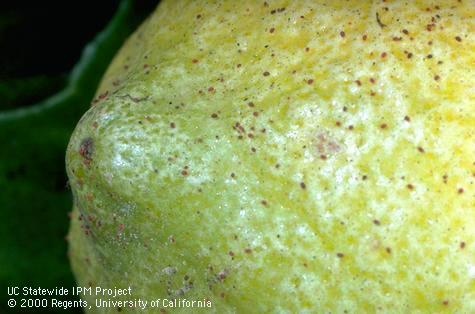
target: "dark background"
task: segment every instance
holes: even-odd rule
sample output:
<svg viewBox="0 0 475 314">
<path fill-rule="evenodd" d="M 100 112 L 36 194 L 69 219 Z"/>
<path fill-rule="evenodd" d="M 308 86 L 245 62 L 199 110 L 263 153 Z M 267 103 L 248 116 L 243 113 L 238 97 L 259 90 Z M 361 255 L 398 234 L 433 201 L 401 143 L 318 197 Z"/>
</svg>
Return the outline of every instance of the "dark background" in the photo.
<svg viewBox="0 0 475 314">
<path fill-rule="evenodd" d="M 114 55 L 125 39 L 158 4 L 158 0 L 126 0 L 120 1 L 103 0 L 99 1 L 10 1 L 0 2 L 0 313 L 25 312 L 43 313 L 65 312 L 61 309 L 19 309 L 19 297 L 8 296 L 6 288 L 12 286 L 42 288 L 64 287 L 70 289 L 75 285 L 68 261 L 66 236 L 69 224 L 68 213 L 71 209 L 71 193 L 68 188 L 64 162 L 64 156 L 69 137 L 78 120 L 88 108 L 100 78 Z M 9 309 L 6 301 L 11 298 L 17 299 L 17 307 Z"/>
</svg>

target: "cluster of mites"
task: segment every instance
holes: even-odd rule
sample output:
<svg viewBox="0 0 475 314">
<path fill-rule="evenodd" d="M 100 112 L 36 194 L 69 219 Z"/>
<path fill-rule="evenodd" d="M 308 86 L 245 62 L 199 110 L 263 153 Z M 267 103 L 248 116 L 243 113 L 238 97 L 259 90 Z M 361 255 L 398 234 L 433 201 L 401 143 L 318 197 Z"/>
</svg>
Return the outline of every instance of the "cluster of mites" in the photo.
<svg viewBox="0 0 475 314">
<path fill-rule="evenodd" d="M 414 41 L 415 39 L 408 29 L 402 29 L 398 35 L 393 35 L 391 39 L 395 42 L 402 42 L 406 36 L 410 41 Z M 426 31 L 431 32 L 437 30 L 437 23 L 441 20 L 441 16 L 438 13 L 431 17 L 425 28 Z M 382 28 L 388 26 L 382 22 L 379 13 L 376 13 L 376 20 L 379 26 Z M 285 11 L 285 8 L 278 8 L 270 11 L 271 14 L 279 13 Z M 409 60 L 415 55 L 411 52 L 404 49 L 404 53 Z M 337 32 L 341 38 L 348 38 L 347 33 L 343 30 Z M 426 8 L 427 12 L 437 11 L 441 9 L 437 5 L 432 8 Z M 362 41 L 366 42 L 369 38 L 368 34 L 359 35 Z M 276 34 L 277 30 L 275 27 L 271 27 L 267 30 L 271 34 Z M 381 59 L 387 59 L 388 53 L 384 51 L 380 53 Z M 434 73 L 433 79 L 438 82 L 441 78 L 440 75 Z M 462 42 L 462 37 L 457 35 L 453 39 L 457 42 Z M 304 81 L 310 85 L 314 83 L 314 79 L 305 79 Z M 269 77 L 271 73 L 269 71 L 265 71 L 261 74 L 265 77 Z M 207 92 L 216 92 L 215 87 L 209 87 Z M 198 59 L 195 58 L 191 60 L 193 64 L 200 63 Z M 434 54 L 429 54 L 424 57 L 427 59 L 432 59 Z M 361 80 L 355 80 L 355 83 L 359 86 L 363 85 L 362 84 Z M 376 92 L 370 91 L 370 96 L 376 96 Z M 432 39 L 426 43 L 430 46 L 433 44 Z M 389 7 L 384 7 L 383 11 L 389 11 Z M 310 51 L 310 47 L 305 47 L 306 52 Z M 444 61 L 438 61 L 437 64 L 441 65 Z M 444 26 L 439 26 L 439 30 L 443 30 Z M 237 64 L 237 68 L 241 68 L 242 64 Z M 302 15 L 299 17 L 304 20 L 305 16 Z M 370 79 L 371 83 L 375 83 L 374 79 Z M 272 53 L 271 57 L 275 57 L 275 53 Z M 369 56 L 374 56 L 373 51 Z M 201 14 L 196 17 L 201 18 Z M 200 89 L 199 94 L 203 93 Z M 297 73 L 294 70 L 292 74 Z M 265 3 L 265 7 L 269 5 Z M 268 48 L 268 44 L 264 47 Z"/>
<path fill-rule="evenodd" d="M 431 16 L 430 21 L 425 26 L 425 30 L 428 32 L 445 29 L 442 25 L 438 27 L 437 23 L 443 18 L 438 14 Z M 400 34 L 391 36 L 394 42 L 402 42 L 406 36 L 411 41 L 415 41 L 414 37 L 408 29 L 405 28 L 400 30 Z M 105 99 L 109 96 L 109 91 L 106 91 L 93 99 L 91 104 L 94 105 Z M 382 29 L 388 26 L 382 22 L 379 13 L 376 13 L 376 22 Z M 269 14 L 282 13 L 287 9 L 283 6 L 282 8 L 271 9 Z M 440 6 L 436 5 L 432 8 L 428 7 L 424 10 L 428 12 L 438 11 L 440 10 Z M 346 31 L 342 30 L 337 32 L 342 39 L 349 37 Z M 142 65 L 146 75 L 150 73 L 150 65 L 146 63 Z M 368 34 L 358 35 L 364 43 L 370 39 Z M 410 51 L 404 50 L 404 53 L 408 59 L 414 58 L 414 54 Z M 458 35 L 453 37 L 453 40 L 459 43 L 463 41 L 461 36 Z M 276 34 L 277 30 L 275 27 L 270 27 L 267 31 L 271 34 Z M 112 81 L 112 85 L 116 87 L 120 85 L 121 81 L 117 79 Z M 381 59 L 387 59 L 388 53 L 384 51 L 380 53 Z M 216 91 L 215 87 L 211 86 L 206 89 L 211 93 L 215 93 Z M 309 85 L 313 84 L 314 80 L 312 78 L 303 80 Z M 433 79 L 438 82 L 441 78 L 440 75 L 434 74 Z M 261 74 L 265 77 L 270 76 L 270 71 L 265 71 Z M 198 64 L 200 60 L 194 58 L 190 61 L 194 64 Z M 354 81 L 358 86 L 362 86 L 362 81 L 358 79 Z M 423 57 L 429 59 L 433 59 L 433 54 L 429 54 Z M 141 101 L 138 98 L 130 97 L 132 101 L 137 102 Z M 431 39 L 426 43 L 430 46 L 434 43 Z M 129 70 L 129 65 L 123 65 L 124 70 Z M 376 96 L 376 92 L 370 91 L 370 96 Z M 195 17 L 200 20 L 203 16 L 199 14 Z M 383 11 L 389 11 L 389 7 L 384 7 Z M 305 47 L 306 52 L 310 51 L 310 47 Z M 263 2 L 265 7 L 269 6 L 267 2 Z M 438 61 L 437 64 L 441 65 L 444 61 Z M 237 64 L 237 68 L 241 68 L 242 64 Z M 300 18 L 305 19 L 305 15 L 301 15 Z M 375 83 L 374 79 L 370 79 L 371 83 Z M 203 94 L 203 90 L 199 90 L 199 94 Z M 223 77 L 219 81 L 224 82 Z M 297 73 L 294 70 L 292 74 Z M 148 55 L 143 58 L 147 59 Z M 371 56 L 375 55 L 371 52 Z M 272 58 L 276 55 L 272 54 Z M 126 60 L 130 60 L 129 56 Z"/>
<path fill-rule="evenodd" d="M 83 222 L 81 226 L 86 236 L 87 235 L 91 234 L 90 223 L 95 223 L 96 227 L 101 227 L 101 222 L 90 215 L 86 217 L 82 214 L 79 215 L 78 220 Z M 92 155 L 93 143 L 91 138 L 86 138 L 82 143 L 79 152 L 87 162 L 88 165 L 92 159 Z M 245 134 L 246 132 L 244 128 L 241 124 L 237 123 L 232 127 L 240 134 Z M 226 277 L 226 272 L 220 272 L 215 279 L 218 280 L 224 280 Z M 124 224 L 118 224 L 118 231 L 116 238 L 124 231 Z M 322 135 L 318 136 L 321 145 L 325 144 L 328 140 Z M 185 166 L 181 173 L 184 177 L 188 175 L 188 166 Z M 459 243 L 460 249 L 464 249 L 467 244 L 463 241 Z M 377 226 L 381 226 L 381 221 L 374 219 L 373 224 Z M 443 181 L 446 185 L 448 181 L 448 175 L 443 175 Z M 260 202 L 264 207 L 269 205 L 265 199 Z M 337 258 L 343 258 L 344 254 L 340 252 L 336 253 Z M 407 184 L 407 189 L 412 190 L 415 188 L 412 184 Z M 300 182 L 300 186 L 302 189 L 306 189 L 306 185 L 304 182 Z M 252 249 L 246 248 L 244 253 L 248 254 L 252 253 Z M 392 251 L 390 247 L 386 247 L 385 250 L 390 255 Z M 460 187 L 457 191 L 460 195 L 465 191 Z M 234 258 L 235 253 L 231 251 L 227 254 L 233 258 Z M 368 179 L 368 175 L 363 175 L 362 180 L 364 181 Z M 424 148 L 418 147 L 419 152 L 424 153 Z M 403 120 L 409 122 L 410 118 L 406 116 Z M 231 178 L 236 178 L 235 173 L 231 173 Z M 251 101 L 248 106 L 253 107 L 255 106 Z M 88 197 L 88 201 L 92 201 L 92 197 Z M 277 163 L 276 168 L 281 167 Z M 191 288 L 192 285 L 188 285 L 187 288 Z M 317 144 L 317 149 L 321 149 Z M 263 133 L 265 133 L 265 129 L 263 129 Z M 247 137 L 252 138 L 252 135 Z M 210 288 L 212 284 L 210 281 Z M 173 244 L 175 241 L 173 238 Z"/>
<path fill-rule="evenodd" d="M 94 149 L 94 144 L 92 138 L 86 137 L 81 143 L 79 149 L 79 153 L 83 158 L 83 162 L 89 166 L 92 161 Z M 321 153 L 328 149 L 337 151 L 339 148 L 337 144 L 328 139 L 323 134 L 317 135 L 316 150 Z M 238 139 L 242 139 L 246 137 L 250 139 L 254 138 L 255 127 L 250 128 L 251 132 L 247 132 L 244 126 L 237 121 L 232 127 L 238 134 Z M 85 218 L 81 213 L 79 220 L 84 220 L 82 227 L 86 235 L 91 234 L 89 222 L 87 224 Z M 184 176 L 189 175 L 189 167 L 185 165 L 180 173 Z M 118 224 L 118 235 L 124 230 L 124 224 Z M 308 186 L 304 182 L 300 182 L 299 185 L 301 189 L 305 190 Z M 267 200 L 261 200 L 261 204 L 266 207 L 270 205 Z M 405 186 L 410 190 L 414 190 L 415 186 L 410 183 Z M 448 180 L 448 175 L 446 174 L 442 177 L 444 183 L 447 184 Z M 456 193 L 460 194 L 464 193 L 464 188 L 458 188 Z M 88 215 L 87 221 L 94 222 L 94 217 Z M 249 108 L 254 108 L 256 105 L 252 102 L 248 102 Z M 421 153 L 425 153 L 425 150 L 421 147 L 417 147 L 417 150 Z M 411 119 L 406 115 L 403 120 L 410 123 Z M 461 242 L 459 247 L 463 250 L 465 246 L 465 242 Z M 365 181 L 368 179 L 368 175 L 363 175 L 361 180 Z M 373 223 L 378 226 L 381 224 L 379 220 L 374 220 Z M 343 258 L 344 254 L 339 252 L 337 255 L 339 258 Z M 258 111 L 254 111 L 253 116 L 258 117 L 259 115 Z M 380 129 L 386 129 L 388 125 L 382 124 Z M 96 220 L 96 226 L 100 228 L 101 222 Z M 215 119 L 219 117 L 216 113 L 210 116 Z M 231 173 L 231 178 L 236 179 L 236 173 Z M 261 133 L 266 133 L 266 128 L 260 129 Z M 391 248 L 386 248 L 387 253 L 391 254 Z M 321 155 L 321 159 L 325 160 L 327 155 Z M 175 128 L 175 125 L 172 121 L 170 127 Z M 341 124 L 338 120 L 335 125 L 340 126 Z M 280 164 L 276 164 L 275 167 L 279 168 Z M 342 111 L 347 111 L 345 106 Z M 349 130 L 354 130 L 350 126 Z M 255 148 L 251 150 L 255 153 Z M 172 161 L 175 159 L 171 159 L 168 161 Z M 328 146 L 325 148 L 322 146 Z"/>
<path fill-rule="evenodd" d="M 102 222 L 91 215 L 87 215 L 87 216 L 81 213 L 80 213 L 78 217 L 78 221 L 80 221 L 81 225 L 82 226 L 80 226 L 86 236 L 93 235 L 91 228 L 91 225 L 94 225 L 99 228 L 102 226 Z M 70 216 L 71 219 L 71 213 L 69 216 Z"/>
<path fill-rule="evenodd" d="M 102 227 L 103 225 L 102 221 L 93 215 L 87 215 L 80 213 L 77 220 L 81 223 L 80 227 L 86 236 L 95 236 L 94 231 L 93 233 L 92 226 L 98 229 Z M 117 219 L 116 215 L 113 215 L 113 221 L 117 226 L 115 237 L 116 240 L 119 240 L 125 229 L 125 225 L 122 223 L 117 223 Z M 67 214 L 70 220 L 72 217 L 72 213 Z M 144 246 L 148 247 L 148 244 L 144 242 Z M 88 202 L 92 200 L 88 198 Z"/>
</svg>

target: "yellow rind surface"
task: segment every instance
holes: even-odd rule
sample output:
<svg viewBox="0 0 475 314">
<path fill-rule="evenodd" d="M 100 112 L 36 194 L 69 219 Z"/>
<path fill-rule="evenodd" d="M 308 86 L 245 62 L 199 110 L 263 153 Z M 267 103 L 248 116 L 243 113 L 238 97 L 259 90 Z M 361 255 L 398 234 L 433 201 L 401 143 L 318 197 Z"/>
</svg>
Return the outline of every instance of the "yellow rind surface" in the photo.
<svg viewBox="0 0 475 314">
<path fill-rule="evenodd" d="M 106 287 L 132 287 L 133 297 L 148 300 L 168 298 L 211 299 L 213 307 L 207 310 L 218 313 L 316 312 L 349 313 L 475 313 L 475 1 L 467 1 L 235 1 L 163 1 L 152 16 L 129 39 L 111 64 L 90 110 L 83 116 L 72 137 L 67 154 L 67 166 L 75 201 L 70 237 L 70 257 L 79 284 Z M 114 313 L 116 309 L 94 309 L 90 312 Z M 182 308 L 166 312 L 190 312 Z M 125 307 L 123 312 L 139 312 Z"/>
</svg>

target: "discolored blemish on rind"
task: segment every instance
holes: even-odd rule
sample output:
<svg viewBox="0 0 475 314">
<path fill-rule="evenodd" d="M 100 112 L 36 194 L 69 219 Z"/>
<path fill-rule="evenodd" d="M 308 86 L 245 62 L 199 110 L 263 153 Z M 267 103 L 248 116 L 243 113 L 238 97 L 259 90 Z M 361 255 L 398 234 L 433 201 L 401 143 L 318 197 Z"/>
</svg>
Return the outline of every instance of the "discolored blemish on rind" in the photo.
<svg viewBox="0 0 475 314">
<path fill-rule="evenodd" d="M 326 159 L 329 156 L 331 156 L 341 151 L 341 145 L 336 142 L 336 141 L 329 135 L 325 133 L 321 132 L 316 135 L 316 136 L 313 141 L 317 152 L 319 156 L 323 159 Z M 325 158 L 322 158 L 322 156 L 325 156 Z"/>
<path fill-rule="evenodd" d="M 89 164 L 92 160 L 92 158 L 94 150 L 94 143 L 92 138 L 90 137 L 86 137 L 88 138 L 83 139 L 80 145 L 79 149 L 79 153 L 83 158 L 84 163 Z"/>
</svg>

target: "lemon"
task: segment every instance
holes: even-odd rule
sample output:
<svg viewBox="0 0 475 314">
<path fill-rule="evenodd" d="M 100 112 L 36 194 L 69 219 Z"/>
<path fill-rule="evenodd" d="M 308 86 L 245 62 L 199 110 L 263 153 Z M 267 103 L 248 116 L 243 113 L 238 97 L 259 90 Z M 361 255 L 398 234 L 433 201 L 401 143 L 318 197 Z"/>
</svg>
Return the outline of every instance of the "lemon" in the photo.
<svg viewBox="0 0 475 314">
<path fill-rule="evenodd" d="M 102 82 L 91 107 L 78 124 L 67 150 L 67 167 L 75 202 L 70 234 L 70 257 L 79 285 L 110 289 L 131 287 L 131 296 L 116 297 L 125 302 L 134 298 L 149 301 L 146 311 L 188 312 L 199 309 L 217 313 L 475 313 L 475 93 L 475 7 L 471 1 L 407 1 L 163 1 L 116 55 Z M 138 307 L 95 307 L 95 294 L 83 296 L 92 306 L 91 312 L 139 311 Z M 151 307 L 152 300 L 161 300 L 158 307 Z M 188 307 L 183 300 L 200 302 Z"/>
</svg>

